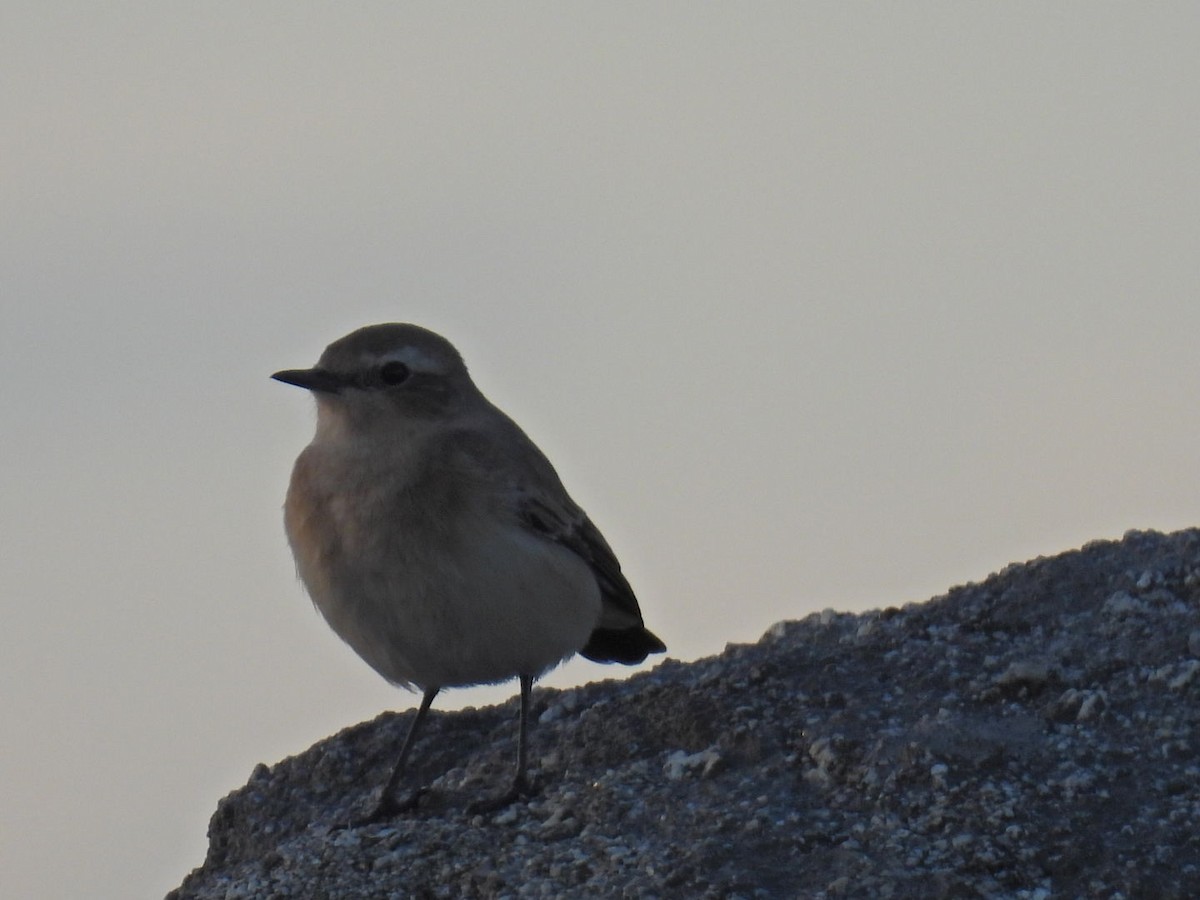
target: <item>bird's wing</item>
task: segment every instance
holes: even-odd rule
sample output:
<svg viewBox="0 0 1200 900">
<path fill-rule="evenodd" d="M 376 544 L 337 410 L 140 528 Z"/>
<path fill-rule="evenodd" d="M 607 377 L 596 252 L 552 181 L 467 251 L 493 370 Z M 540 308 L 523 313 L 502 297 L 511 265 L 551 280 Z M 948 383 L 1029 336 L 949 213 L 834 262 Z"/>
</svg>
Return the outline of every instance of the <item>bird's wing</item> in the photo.
<svg viewBox="0 0 1200 900">
<path fill-rule="evenodd" d="M 638 602 L 613 552 L 594 524 L 570 498 L 551 464 L 537 447 L 511 419 L 489 405 L 485 413 L 486 427 L 466 427 L 449 433 L 438 455 L 480 483 L 490 484 L 492 499 L 501 514 L 511 516 L 529 532 L 567 549 L 588 564 L 600 588 L 604 609 L 600 623 L 601 627 L 618 629 L 641 628 L 643 621 Z"/>
<path fill-rule="evenodd" d="M 592 521 L 568 499 L 564 505 L 545 495 L 521 489 L 516 496 L 517 516 L 522 525 L 532 532 L 569 550 L 587 563 L 595 576 L 610 616 L 616 620 L 608 624 L 612 627 L 639 627 L 643 622 L 636 596 L 622 572 L 614 553 Z"/>
</svg>

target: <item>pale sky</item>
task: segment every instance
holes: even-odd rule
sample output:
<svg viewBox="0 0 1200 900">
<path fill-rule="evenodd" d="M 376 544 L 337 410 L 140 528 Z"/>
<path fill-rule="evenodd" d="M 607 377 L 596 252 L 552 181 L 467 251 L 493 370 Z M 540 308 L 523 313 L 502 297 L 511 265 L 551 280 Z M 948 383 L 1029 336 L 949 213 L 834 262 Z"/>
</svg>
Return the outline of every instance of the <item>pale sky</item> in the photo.
<svg viewBox="0 0 1200 900">
<path fill-rule="evenodd" d="M 650 626 L 680 659 L 695 659 L 823 607 L 858 610 L 922 600 L 1015 562 L 1139 528 L 1178 529 L 1200 519 L 1200 8 L 1191 3 L 402 4 L 0 2 L 0 432 L 0 601 L 3 605 L 0 894 L 28 897 L 160 897 L 203 859 L 208 816 L 259 762 L 273 763 L 344 727 L 415 700 L 383 682 L 324 626 L 296 580 L 279 513 L 292 459 L 311 436 L 312 400 L 268 374 L 313 363 L 326 343 L 365 323 L 408 320 L 441 331 L 461 349 L 479 386 L 539 443 L 622 559 Z M 566 686 L 625 672 L 576 661 L 546 680 Z M 506 686 L 442 695 L 441 709 L 507 698 Z"/>
</svg>

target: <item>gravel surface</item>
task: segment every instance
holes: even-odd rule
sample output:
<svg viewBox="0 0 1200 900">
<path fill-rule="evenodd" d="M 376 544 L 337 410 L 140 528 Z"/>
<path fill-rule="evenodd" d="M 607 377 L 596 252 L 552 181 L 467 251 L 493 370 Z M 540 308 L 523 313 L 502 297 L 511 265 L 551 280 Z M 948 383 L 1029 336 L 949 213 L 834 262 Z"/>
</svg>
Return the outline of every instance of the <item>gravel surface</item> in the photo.
<svg viewBox="0 0 1200 900">
<path fill-rule="evenodd" d="M 1181 898 L 1200 895 L 1200 530 L 1166 535 L 1146 531 L 1019 565 L 921 604 L 852 615 L 829 611 L 773 626 L 761 640 L 691 664 L 669 661 L 625 681 L 535 692 L 532 768 L 540 788 L 535 798 L 483 817 L 465 812 L 470 801 L 506 785 L 515 755 L 515 701 L 496 707 L 432 714 L 415 752 L 415 775 L 433 784 L 418 810 L 381 825 L 335 830 L 369 805 L 387 773 L 411 714 L 385 714 L 326 739 L 298 756 L 255 769 L 246 785 L 221 800 L 209 826 L 209 857 L 168 900 L 259 898 L 657 897 L 664 898 L 848 897 Z"/>
</svg>

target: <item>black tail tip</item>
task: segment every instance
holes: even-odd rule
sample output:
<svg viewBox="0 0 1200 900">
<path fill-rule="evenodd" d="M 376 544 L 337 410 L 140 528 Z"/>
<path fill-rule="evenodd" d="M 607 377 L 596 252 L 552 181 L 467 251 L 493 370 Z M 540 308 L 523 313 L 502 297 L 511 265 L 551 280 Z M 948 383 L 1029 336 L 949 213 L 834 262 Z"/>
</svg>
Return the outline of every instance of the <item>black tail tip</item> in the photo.
<svg viewBox="0 0 1200 900">
<path fill-rule="evenodd" d="M 597 628 L 592 633 L 587 643 L 579 652 L 584 657 L 597 663 L 619 663 L 627 665 L 634 665 L 643 662 L 649 654 L 666 652 L 666 646 L 656 635 L 641 627 L 624 629 Z"/>
</svg>

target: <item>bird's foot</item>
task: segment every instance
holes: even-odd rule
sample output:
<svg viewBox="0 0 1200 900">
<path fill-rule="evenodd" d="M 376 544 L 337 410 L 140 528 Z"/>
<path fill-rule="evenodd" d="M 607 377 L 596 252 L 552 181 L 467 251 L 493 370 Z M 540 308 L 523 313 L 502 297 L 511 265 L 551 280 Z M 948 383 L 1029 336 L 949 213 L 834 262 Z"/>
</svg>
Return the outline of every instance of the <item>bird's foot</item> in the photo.
<svg viewBox="0 0 1200 900">
<path fill-rule="evenodd" d="M 402 814 L 412 812 L 417 809 L 421 800 L 428 791 L 428 787 L 420 787 L 401 799 L 396 799 L 386 793 L 382 795 L 374 807 L 367 815 L 351 820 L 347 823 L 335 826 L 332 830 L 337 831 L 354 829 L 369 825 L 381 823 Z"/>
<path fill-rule="evenodd" d="M 486 814 L 498 811 L 518 801 L 530 798 L 536 791 L 535 785 L 528 779 L 523 776 L 514 781 L 507 791 L 497 796 L 488 798 L 482 798 L 469 804 L 467 808 L 468 814 Z"/>
</svg>

